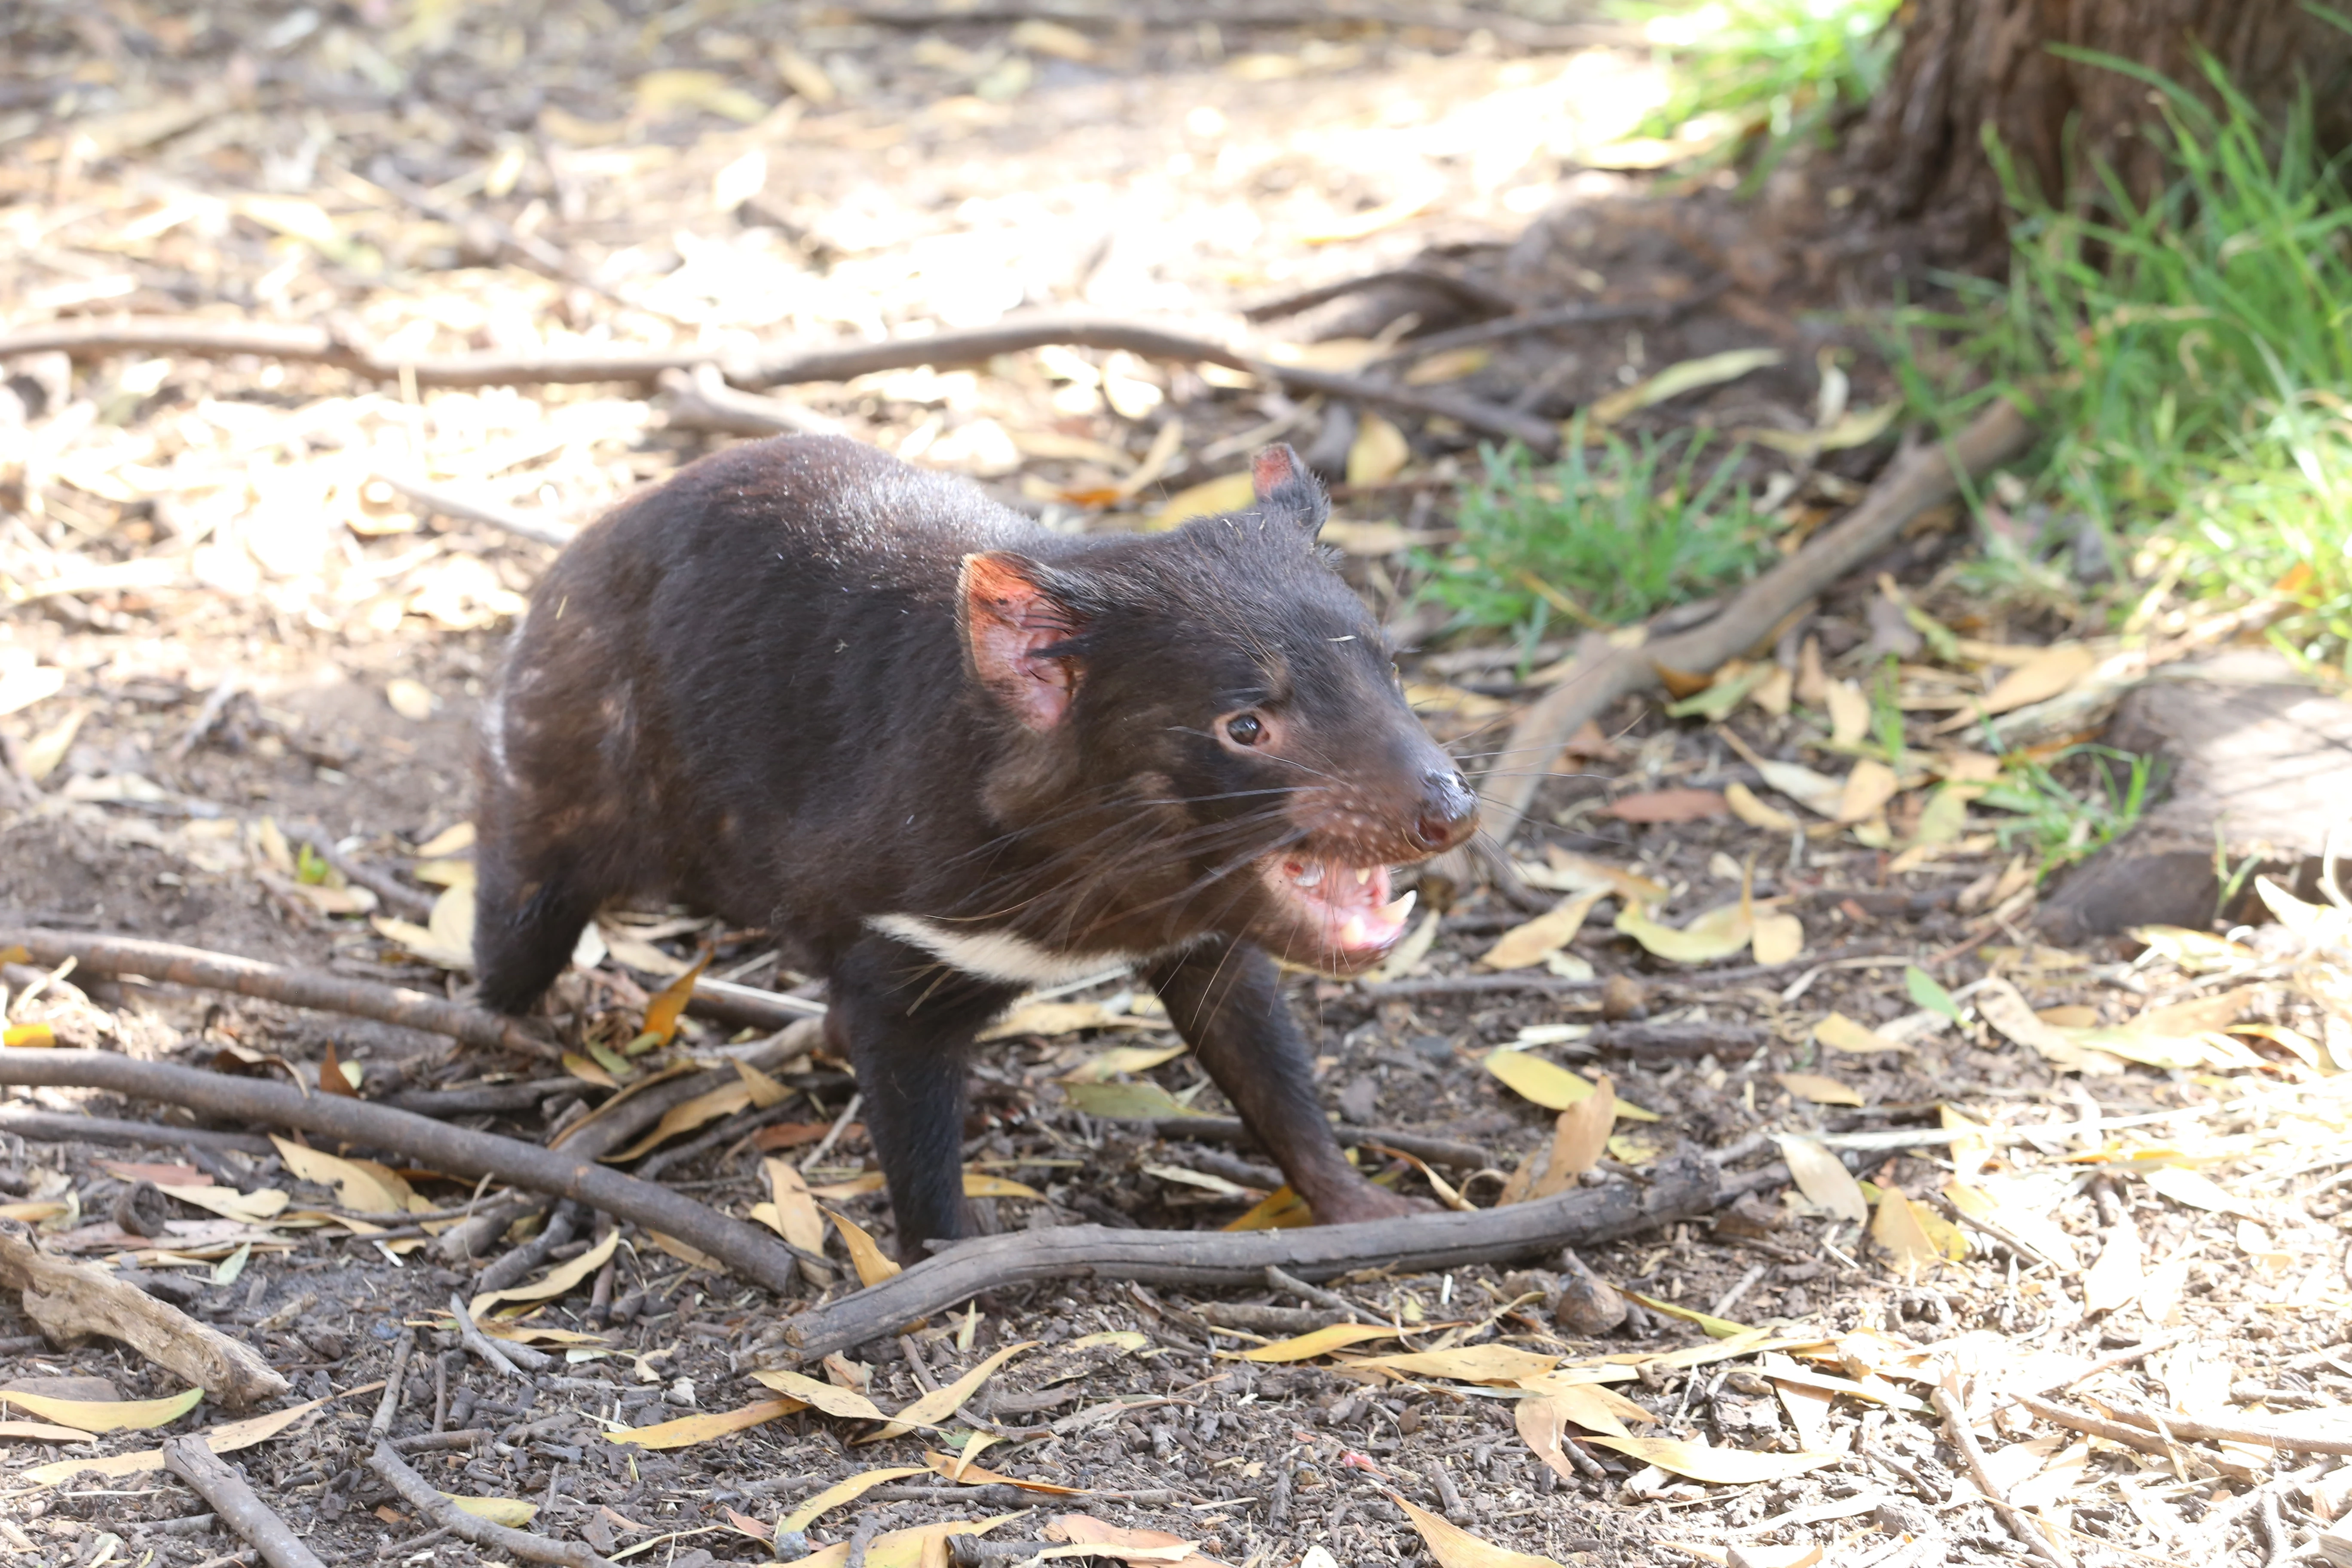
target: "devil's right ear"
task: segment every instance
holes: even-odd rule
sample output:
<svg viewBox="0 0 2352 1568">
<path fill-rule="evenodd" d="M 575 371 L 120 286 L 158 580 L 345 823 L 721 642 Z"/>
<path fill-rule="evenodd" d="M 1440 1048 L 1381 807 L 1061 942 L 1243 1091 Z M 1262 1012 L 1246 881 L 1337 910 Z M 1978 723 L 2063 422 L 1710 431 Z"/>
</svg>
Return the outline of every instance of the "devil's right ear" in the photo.
<svg viewBox="0 0 2352 1568">
<path fill-rule="evenodd" d="M 1047 568 L 1013 552 L 992 552 L 964 556 L 959 584 L 959 620 L 971 668 L 976 679 L 1027 728 L 1041 732 L 1052 731 L 1064 719 L 1082 675 L 1077 658 L 1045 652 L 1083 629 L 1079 618 L 1046 586 Z"/>
<path fill-rule="evenodd" d="M 1289 514 L 1311 540 L 1317 536 L 1328 516 L 1328 503 L 1322 486 L 1288 444 L 1279 444 L 1261 449 L 1252 459 L 1253 490 L 1262 509 Z"/>
</svg>

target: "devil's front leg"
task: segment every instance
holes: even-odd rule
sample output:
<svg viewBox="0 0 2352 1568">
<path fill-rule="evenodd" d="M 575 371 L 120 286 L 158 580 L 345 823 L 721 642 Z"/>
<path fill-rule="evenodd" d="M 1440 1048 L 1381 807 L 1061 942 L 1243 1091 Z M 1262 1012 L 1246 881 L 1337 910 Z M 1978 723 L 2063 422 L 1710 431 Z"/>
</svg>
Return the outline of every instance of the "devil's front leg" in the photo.
<svg viewBox="0 0 2352 1568">
<path fill-rule="evenodd" d="M 937 960 L 894 941 L 874 936 L 857 943 L 829 973 L 828 1043 L 855 1068 L 866 1131 L 882 1165 L 892 1205 L 899 1258 L 911 1265 L 928 1256 L 925 1241 L 968 1234 L 961 1158 L 966 1107 L 966 1058 L 977 1033 L 1013 1000 L 1017 989 L 942 969 Z"/>
<path fill-rule="evenodd" d="M 1181 1034 L 1257 1141 L 1278 1163 L 1293 1189 L 1307 1200 L 1318 1224 L 1395 1216 L 1417 1211 L 1420 1205 L 1370 1183 L 1347 1162 L 1322 1113 L 1313 1080 L 1310 1051 L 1282 995 L 1273 961 L 1253 944 L 1217 941 L 1156 962 L 1147 974 Z"/>
</svg>

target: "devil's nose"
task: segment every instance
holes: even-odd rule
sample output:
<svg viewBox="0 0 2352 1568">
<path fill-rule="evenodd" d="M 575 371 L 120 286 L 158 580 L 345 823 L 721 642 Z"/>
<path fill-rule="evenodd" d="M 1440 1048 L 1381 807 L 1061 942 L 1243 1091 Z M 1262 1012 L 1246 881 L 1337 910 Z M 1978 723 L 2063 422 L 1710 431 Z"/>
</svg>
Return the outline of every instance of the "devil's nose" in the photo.
<svg viewBox="0 0 2352 1568">
<path fill-rule="evenodd" d="M 1465 777 L 1456 770 L 1432 770 L 1423 775 L 1421 807 L 1414 824 L 1414 837 L 1422 847 L 1433 852 L 1448 849 L 1466 837 L 1477 813 L 1477 799 Z"/>
</svg>

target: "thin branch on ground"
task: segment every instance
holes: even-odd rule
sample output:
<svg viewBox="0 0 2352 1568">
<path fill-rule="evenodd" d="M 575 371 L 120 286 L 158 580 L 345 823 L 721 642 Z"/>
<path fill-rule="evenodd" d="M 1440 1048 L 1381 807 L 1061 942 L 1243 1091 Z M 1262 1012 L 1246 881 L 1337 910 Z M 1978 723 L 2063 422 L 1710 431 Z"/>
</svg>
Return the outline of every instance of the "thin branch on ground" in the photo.
<svg viewBox="0 0 2352 1568">
<path fill-rule="evenodd" d="M 2204 1452 L 2183 1448 L 2139 1427 L 2083 1413 L 2028 1394 L 2015 1394 L 2016 1403 L 2050 1424 L 2106 1439 L 2170 1461 L 2176 1454 L 2184 1455 L 2198 1465 L 2200 1472 L 2250 1483 L 2261 1479 L 2254 1468 Z"/>
<path fill-rule="evenodd" d="M 1972 482 L 2025 449 L 2034 429 L 2014 405 L 1996 402 L 1948 445 L 1923 446 L 1899 456 L 1848 515 L 1812 536 L 1798 552 L 1744 589 L 1717 616 L 1691 630 L 1626 647 L 1598 633 L 1588 636 L 1571 669 L 1555 688 L 1519 717 L 1500 755 L 1509 760 L 1556 756 L 1580 726 L 1623 697 L 1660 687 L 1661 670 L 1709 671 L 1769 637 L 1790 615 L 1893 542 L 1913 517 L 1956 494 L 1962 475 Z M 1542 777 L 1540 766 L 1516 765 L 1491 773 L 1481 786 L 1486 803 L 1486 835 L 1497 846 L 1506 845 L 1520 825 Z"/>
<path fill-rule="evenodd" d="M 2046 1535 L 2032 1518 L 2010 1501 L 1991 1475 L 1983 1452 L 1970 1428 L 1963 1405 L 1948 1380 L 1932 1392 L 1933 1405 L 1942 1418 L 1948 1439 L 1962 1457 L 1975 1486 L 2021 1543 L 2053 1568 L 2076 1568 L 2072 1555 Z"/>
<path fill-rule="evenodd" d="M 561 1195 L 673 1237 L 718 1258 L 746 1278 L 781 1294 L 792 1293 L 798 1276 L 793 1249 L 772 1233 L 728 1216 L 655 1184 L 642 1182 L 576 1154 L 468 1130 L 352 1098 L 304 1093 L 294 1087 L 98 1052 L 56 1050 L 0 1053 L 0 1084 L 91 1088 L 172 1103 L 249 1122 L 294 1128 L 392 1152 L 453 1175 L 470 1177 L 487 1173 L 513 1184 Z"/>
<path fill-rule="evenodd" d="M 326 1568 L 280 1516 L 271 1510 L 239 1475 L 213 1452 L 203 1435 L 167 1438 L 162 1447 L 164 1467 L 199 1494 L 217 1517 L 257 1549 L 271 1568 Z"/>
<path fill-rule="evenodd" d="M 1629 1235 L 1711 1211 L 1717 1201 L 1717 1168 L 1701 1158 L 1683 1155 L 1654 1166 L 1647 1186 L 1623 1182 L 1572 1189 L 1551 1198 L 1505 1207 L 1303 1228 L 1234 1233 L 1157 1232 L 1086 1226 L 1004 1234 L 966 1241 L 866 1289 L 792 1319 L 789 1337 L 804 1356 L 821 1356 L 892 1332 L 987 1289 L 1037 1279 L 1086 1278 L 1191 1287 L 1261 1285 L 1269 1264 L 1302 1278 L 1328 1278 L 1360 1268 L 1385 1267 L 1410 1273 L 1501 1261 Z"/>
<path fill-rule="evenodd" d="M 730 381 L 754 386 L 845 381 L 877 372 L 967 363 L 1047 346 L 1122 350 L 1148 358 L 1216 364 L 1253 374 L 1294 394 L 1313 393 L 1454 419 L 1473 431 L 1521 441 L 1546 455 L 1558 449 L 1559 434 L 1551 422 L 1464 395 L 1355 374 L 1278 363 L 1245 355 L 1209 339 L 1126 320 L 1055 314 L 1010 318 L 992 325 L 870 343 L 748 352 L 690 347 L 664 350 L 580 350 L 402 356 L 353 343 L 326 327 L 160 317 L 76 318 L 0 335 L 0 358 L 57 350 L 83 358 L 135 352 L 220 359 L 241 354 L 317 363 L 404 384 L 459 387 L 597 383 L 658 383 L 664 373 L 716 363 Z M 549 525 L 514 513 L 526 535 L 556 543 Z M 504 528 L 495 513 L 473 519 Z"/>
<path fill-rule="evenodd" d="M 367 1460 L 369 1467 L 425 1520 L 471 1543 L 530 1562 L 556 1564 L 562 1568 L 614 1568 L 611 1563 L 584 1544 L 564 1542 L 498 1524 L 465 1512 L 404 1461 L 390 1444 L 379 1439 Z"/>
<path fill-rule="evenodd" d="M 32 928 L 0 928 L 0 949 L 20 945 L 40 964 L 55 964 L 71 957 L 82 972 L 112 976 L 140 976 L 152 982 L 227 992 L 295 1006 L 372 1019 L 455 1038 L 467 1045 L 556 1060 L 563 1054 L 559 1047 L 538 1037 L 520 1021 L 413 990 L 163 942 Z"/>
</svg>

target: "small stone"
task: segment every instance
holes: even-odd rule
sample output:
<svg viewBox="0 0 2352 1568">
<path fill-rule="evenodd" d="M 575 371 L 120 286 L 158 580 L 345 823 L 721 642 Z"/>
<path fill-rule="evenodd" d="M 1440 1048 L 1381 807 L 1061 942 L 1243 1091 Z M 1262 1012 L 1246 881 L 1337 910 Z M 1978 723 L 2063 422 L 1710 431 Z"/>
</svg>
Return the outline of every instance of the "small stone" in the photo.
<svg viewBox="0 0 2352 1568">
<path fill-rule="evenodd" d="M 1629 1305 L 1618 1291 L 1592 1273 L 1570 1249 L 1561 1253 L 1562 1287 L 1552 1311 L 1557 1322 L 1566 1331 L 1585 1337 L 1594 1337 L 1612 1331 L 1626 1321 Z"/>
<path fill-rule="evenodd" d="M 1639 981 L 1624 974 L 1612 974 L 1604 980 L 1601 995 L 1601 1016 L 1607 1021 L 1615 1022 L 1639 1018 L 1646 1015 L 1646 989 Z"/>
</svg>

